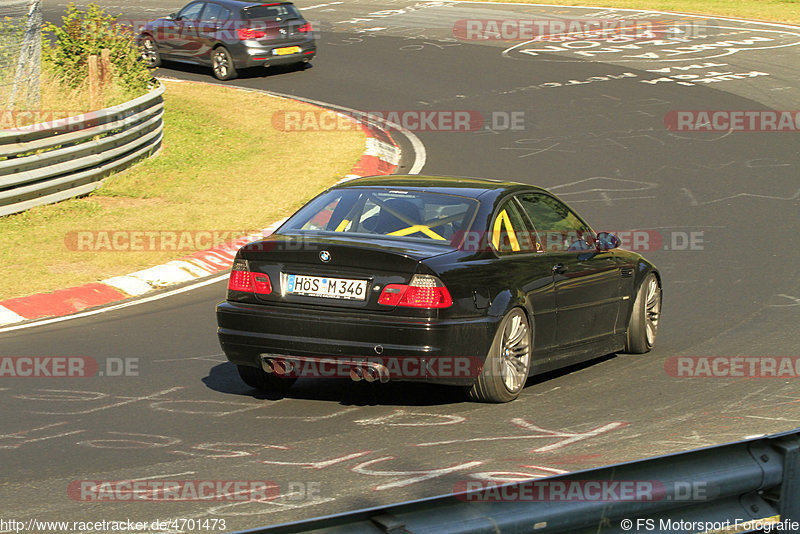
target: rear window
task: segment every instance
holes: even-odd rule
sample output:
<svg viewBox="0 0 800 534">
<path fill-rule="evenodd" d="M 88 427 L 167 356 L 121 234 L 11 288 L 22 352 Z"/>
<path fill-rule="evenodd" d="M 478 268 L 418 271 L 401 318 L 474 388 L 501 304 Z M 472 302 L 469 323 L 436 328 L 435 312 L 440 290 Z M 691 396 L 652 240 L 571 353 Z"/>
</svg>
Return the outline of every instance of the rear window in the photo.
<svg viewBox="0 0 800 534">
<path fill-rule="evenodd" d="M 433 242 L 449 243 L 462 232 L 468 230 L 479 203 L 474 199 L 447 194 L 398 190 L 352 189 L 339 189 L 327 192 L 310 202 L 287 221 L 281 230 L 351 234 L 374 235 L 408 238 Z"/>
<path fill-rule="evenodd" d="M 242 18 L 245 20 L 259 20 L 266 19 L 279 21 L 292 18 L 300 18 L 300 14 L 292 4 L 279 4 L 275 5 L 256 5 L 242 9 Z"/>
</svg>

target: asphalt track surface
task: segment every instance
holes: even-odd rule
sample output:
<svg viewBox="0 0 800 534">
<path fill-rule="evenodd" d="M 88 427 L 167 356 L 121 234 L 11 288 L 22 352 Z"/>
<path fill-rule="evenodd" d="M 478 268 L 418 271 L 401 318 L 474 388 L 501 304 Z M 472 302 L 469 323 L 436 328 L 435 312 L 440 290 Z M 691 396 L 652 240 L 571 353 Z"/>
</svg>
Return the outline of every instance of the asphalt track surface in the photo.
<svg viewBox="0 0 800 534">
<path fill-rule="evenodd" d="M 108 371 L 121 359 L 135 359 L 139 375 L 64 379 L 3 379 L 0 383 L 0 500 L 3 518 L 88 521 L 184 518 L 225 520 L 225 530 L 242 529 L 446 493 L 463 480 L 506 480 L 544 476 L 722 443 L 800 427 L 800 382 L 795 378 L 680 378 L 668 375 L 666 363 L 676 356 L 799 357 L 797 330 L 800 319 L 798 229 L 800 144 L 797 132 L 668 132 L 663 116 L 673 110 L 797 110 L 800 99 L 800 29 L 726 20 L 704 19 L 705 36 L 596 53 L 598 46 L 543 48 L 541 44 L 460 41 L 453 38 L 453 21 L 464 19 L 620 17 L 663 20 L 666 15 L 593 9 L 431 2 L 299 2 L 320 30 L 319 55 L 310 69 L 249 73 L 228 84 L 274 91 L 363 110 L 475 110 L 483 114 L 524 112 L 524 130 L 486 127 L 476 132 L 416 132 L 428 151 L 423 172 L 510 179 L 544 186 L 563 196 L 599 230 L 653 230 L 664 239 L 645 254 L 659 266 L 664 278 L 664 309 L 656 349 L 644 356 L 614 355 L 531 380 L 517 401 L 504 405 L 470 404 L 449 388 L 391 382 L 381 387 L 341 380 L 300 380 L 283 399 L 264 399 L 245 386 L 220 352 L 215 335 L 214 305 L 224 297 L 224 281 L 113 312 L 0 334 L 0 356 L 88 356 Z M 84 480 L 177 480 L 274 481 L 281 495 L 267 502 L 85 502 L 67 489 Z M 102 3 L 129 18 L 151 18 L 181 8 L 180 1 Z M 205 69 L 172 65 L 160 75 L 213 82 Z M 45 1 L 46 18 L 53 20 L 66 3 Z"/>
</svg>

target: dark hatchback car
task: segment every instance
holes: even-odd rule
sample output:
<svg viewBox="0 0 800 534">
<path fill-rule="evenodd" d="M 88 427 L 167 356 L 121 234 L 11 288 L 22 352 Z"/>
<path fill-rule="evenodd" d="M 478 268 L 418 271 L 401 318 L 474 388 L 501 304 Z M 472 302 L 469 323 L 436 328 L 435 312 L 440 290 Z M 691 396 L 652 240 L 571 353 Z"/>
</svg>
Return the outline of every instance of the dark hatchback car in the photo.
<svg viewBox="0 0 800 534">
<path fill-rule="evenodd" d="M 214 74 L 220 81 L 236 78 L 239 69 L 285 64 L 301 65 L 309 62 L 316 54 L 316 44 L 311 24 L 304 19 L 291 2 L 268 3 L 233 0 L 199 0 L 188 4 L 176 14 L 149 22 L 141 29 L 138 39 L 144 60 L 152 67 L 158 67 L 162 60 L 167 60 L 211 66 Z"/>
<path fill-rule="evenodd" d="M 595 233 L 579 215 L 547 190 L 518 183 L 449 177 L 395 176 L 356 179 L 330 188 L 305 205 L 267 239 L 244 245 L 236 255 L 225 301 L 217 306 L 218 335 L 223 350 L 248 385 L 262 389 L 285 389 L 299 376 L 341 376 L 359 380 L 420 380 L 464 386 L 473 401 L 504 402 L 516 399 L 530 375 L 615 352 L 646 353 L 654 344 L 661 308 L 661 278 L 654 265 L 636 253 L 618 248 L 620 241 L 610 233 Z"/>
</svg>

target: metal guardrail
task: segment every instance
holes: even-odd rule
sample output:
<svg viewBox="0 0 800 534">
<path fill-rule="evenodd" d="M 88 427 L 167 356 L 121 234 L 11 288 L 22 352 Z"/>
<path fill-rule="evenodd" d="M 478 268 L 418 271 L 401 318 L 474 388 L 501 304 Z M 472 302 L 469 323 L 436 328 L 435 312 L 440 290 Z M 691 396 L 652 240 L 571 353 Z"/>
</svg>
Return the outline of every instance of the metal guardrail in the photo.
<svg viewBox="0 0 800 534">
<path fill-rule="evenodd" d="M 249 534 L 317 533 L 321 534 L 428 533 L 444 534 L 449 533 L 571 533 L 578 534 L 617 533 L 702 532 L 714 524 L 735 526 L 737 520 L 746 528 L 737 532 L 762 531 L 757 520 L 778 516 L 785 525 L 800 521 L 800 429 L 788 433 L 563 475 L 527 481 L 453 495 L 448 495 L 273 526 L 242 531 Z M 635 481 L 659 488 L 656 499 L 515 499 L 498 502 L 497 495 L 537 496 L 537 485 L 552 488 L 559 481 L 572 488 L 603 482 Z"/>
<path fill-rule="evenodd" d="M 77 116 L 0 132 L 0 216 L 24 211 L 32 207 L 56 202 L 87 193 L 99 187 L 101 179 L 124 168 L 139 158 L 155 152 L 160 146 L 163 135 L 163 84 L 142 96 L 123 104 Z"/>
</svg>

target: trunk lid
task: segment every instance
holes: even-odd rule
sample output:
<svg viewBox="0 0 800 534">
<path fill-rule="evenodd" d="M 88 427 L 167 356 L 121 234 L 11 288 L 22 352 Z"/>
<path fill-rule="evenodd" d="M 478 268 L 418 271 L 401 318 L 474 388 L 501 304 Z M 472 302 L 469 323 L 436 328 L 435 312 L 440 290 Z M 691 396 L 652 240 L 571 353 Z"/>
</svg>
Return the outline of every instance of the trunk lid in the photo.
<svg viewBox="0 0 800 534">
<path fill-rule="evenodd" d="M 422 260 L 453 251 L 448 245 L 423 243 L 407 239 L 393 239 L 382 236 L 376 239 L 289 235 L 273 235 L 266 239 L 247 245 L 240 250 L 240 257 L 247 260 L 250 272 L 268 274 L 273 290 L 269 295 L 256 294 L 257 300 L 266 302 L 368 309 L 388 312 L 393 307 L 377 304 L 381 291 L 387 284 L 405 284 L 417 273 Z"/>
</svg>

